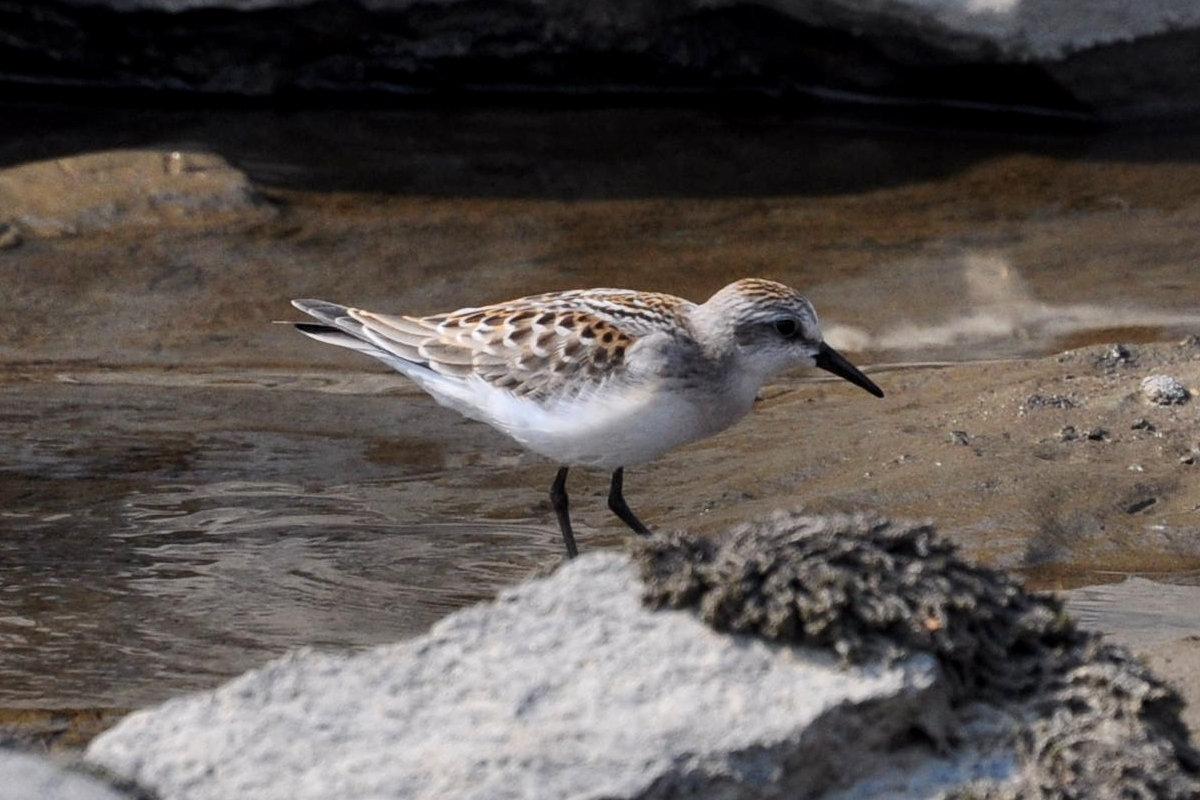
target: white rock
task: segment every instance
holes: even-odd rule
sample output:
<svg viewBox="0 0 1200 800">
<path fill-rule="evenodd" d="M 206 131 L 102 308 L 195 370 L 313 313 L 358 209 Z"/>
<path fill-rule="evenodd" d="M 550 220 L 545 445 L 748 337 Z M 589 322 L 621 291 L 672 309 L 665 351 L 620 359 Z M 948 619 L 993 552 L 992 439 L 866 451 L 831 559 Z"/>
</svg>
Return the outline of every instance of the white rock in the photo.
<svg viewBox="0 0 1200 800">
<path fill-rule="evenodd" d="M 418 640 L 347 656 L 302 652 L 279 660 L 215 690 L 133 714 L 93 742 L 85 757 L 172 800 L 400 798 L 502 798 L 741 797 L 816 796 L 825 788 L 881 780 L 892 786 L 919 781 L 899 796 L 930 796 L 972 777 L 995 776 L 1010 762 L 1003 754 L 956 753 L 940 758 L 910 731 L 924 729 L 937 738 L 945 721 L 945 694 L 933 659 L 920 655 L 892 666 L 842 667 L 827 654 L 717 633 L 686 611 L 647 611 L 640 603 L 641 584 L 626 555 L 595 553 L 577 559 L 548 578 L 523 584 L 492 603 L 453 614 Z"/>
<path fill-rule="evenodd" d="M 1058 59 L 1080 50 L 1179 30 L 1200 25 L 1200 5 L 1189 0 L 1090 0 L 1084 4 L 1058 0 L 831 0 L 830 4 L 846 13 L 877 20 L 891 19 L 898 27 L 963 35 L 990 42 L 1005 59 Z M 774 0 L 774 7 L 800 18 L 823 5 L 804 0 Z M 932 32 L 931 39 L 941 39 L 944 46 L 952 41 Z"/>
<path fill-rule="evenodd" d="M 80 773 L 71 771 L 52 761 L 29 754 L 0 750 L 0 785 L 4 786 L 0 794 L 6 800 L 129 800 L 129 796 L 120 792 L 99 780 Z"/>
<path fill-rule="evenodd" d="M 1190 398 L 1190 394 L 1186 387 L 1172 376 L 1160 374 L 1146 377 L 1141 384 L 1141 390 L 1146 399 L 1153 403 L 1160 405 L 1173 405 L 1185 403 Z"/>
</svg>

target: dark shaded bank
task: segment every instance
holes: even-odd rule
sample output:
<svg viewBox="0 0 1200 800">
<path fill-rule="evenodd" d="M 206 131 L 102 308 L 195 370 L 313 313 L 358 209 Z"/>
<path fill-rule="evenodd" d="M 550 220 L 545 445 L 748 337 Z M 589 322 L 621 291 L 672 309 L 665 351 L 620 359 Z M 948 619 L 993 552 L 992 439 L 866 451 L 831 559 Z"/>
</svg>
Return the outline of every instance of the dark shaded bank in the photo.
<svg viewBox="0 0 1200 800">
<path fill-rule="evenodd" d="M 1196 30 L 1156 19 L 1153 12 L 1131 16 L 1128 28 L 1114 28 L 1103 10 L 1057 13 L 1039 29 L 1046 8 L 1032 0 L 988 12 L 951 6 L 934 15 L 922 6 L 899 3 L 866 8 L 833 0 L 769 7 L 748 3 L 618 4 L 431 2 L 205 4 L 164 2 L 79 3 L 59 0 L 35 4 L 13 3 L 0 6 L 0 81 L 12 89 L 27 86 L 280 98 L 363 95 L 464 97 L 606 95 L 759 95 L 785 101 L 1001 109 L 1020 114 L 1107 118 L 1177 115 L 1200 108 Z M 1046 26 L 1068 30 L 1050 43 L 1041 42 Z"/>
</svg>

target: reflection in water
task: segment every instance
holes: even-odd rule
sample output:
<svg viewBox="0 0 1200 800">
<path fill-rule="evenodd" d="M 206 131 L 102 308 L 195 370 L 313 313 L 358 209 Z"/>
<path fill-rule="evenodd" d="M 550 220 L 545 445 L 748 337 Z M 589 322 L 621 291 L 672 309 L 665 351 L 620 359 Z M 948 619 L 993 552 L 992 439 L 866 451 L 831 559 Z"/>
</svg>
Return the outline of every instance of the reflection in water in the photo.
<svg viewBox="0 0 1200 800">
<path fill-rule="evenodd" d="M 1105 631 L 1111 641 L 1131 647 L 1137 647 L 1200 635 L 1200 617 L 1196 614 L 1200 606 L 1200 587 L 1167 584 L 1132 575 L 1120 583 L 1096 585 L 1066 592 L 1066 609 L 1086 628 Z"/>
<path fill-rule="evenodd" d="M 1026 355 L 1031 346 L 1050 349 L 1118 339 L 1134 331 L 1137 339 L 1159 340 L 1173 336 L 1179 338 L 1200 328 L 1200 311 L 1164 311 L 1149 307 L 1139 307 L 1135 296 L 1116 306 L 1069 302 L 1069 296 L 1054 301 L 1039 300 L 1010 258 L 1001 251 L 968 250 L 950 258 L 914 260 L 894 268 L 889 284 L 906 283 L 910 288 L 898 292 L 906 297 L 926 298 L 915 307 L 899 307 L 872 332 L 858 326 L 836 323 L 825 325 L 826 339 L 836 348 L 856 352 L 869 352 L 901 361 L 949 361 Z"/>
<path fill-rule="evenodd" d="M 2 542 L 7 589 L 0 594 L 0 638 L 6 654 L 0 673 L 7 705 L 138 705 L 183 690 L 217 682 L 296 646 L 356 647 L 403 639 L 421 631 L 453 609 L 491 596 L 499 588 L 525 576 L 535 565 L 512 554 L 553 550 L 554 541 L 541 527 L 507 524 L 393 525 L 351 496 L 303 492 L 296 485 L 241 482 L 200 486 L 158 486 L 107 505 L 108 520 L 93 511 L 87 525 L 75 514 L 42 519 L 40 526 L 27 519 Z M 72 542 L 62 535 L 72 526 L 81 532 Z"/>
<path fill-rule="evenodd" d="M 210 686 L 296 646 L 354 647 L 400 640 L 425 629 L 450 610 L 483 599 L 561 556 L 552 529 L 525 522 L 520 506 L 503 518 L 494 511 L 461 523 L 427 525 L 420 520 L 471 518 L 465 490 L 445 489 L 446 469 L 485 470 L 500 462 L 483 461 L 479 468 L 457 461 L 429 443 L 423 418 L 437 414 L 427 403 L 406 414 L 403 399 L 373 391 L 370 377 L 361 381 L 365 394 L 349 395 L 346 382 L 313 375 L 283 385 L 277 375 L 210 371 L 205 375 L 101 369 L 90 372 L 27 374 L 0 386 L 0 638 L 5 646 L 0 675 L 4 707 L 139 706 L 188 689 Z M 376 435 L 364 440 L 349 409 L 385 422 Z M 385 423 L 398 413 L 409 420 L 411 448 Z"/>
</svg>

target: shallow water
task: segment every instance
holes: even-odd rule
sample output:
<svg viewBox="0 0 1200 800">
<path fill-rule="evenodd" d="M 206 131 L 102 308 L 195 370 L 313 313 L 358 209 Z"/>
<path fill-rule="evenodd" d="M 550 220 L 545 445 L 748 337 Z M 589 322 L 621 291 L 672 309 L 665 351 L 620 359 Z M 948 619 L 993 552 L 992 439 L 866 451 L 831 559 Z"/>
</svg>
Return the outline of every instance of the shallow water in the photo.
<svg viewBox="0 0 1200 800">
<path fill-rule="evenodd" d="M 396 310 L 428 312 L 552 289 L 602 284 L 664 290 L 699 299 L 733 278 L 756 273 L 805 288 L 821 312 L 829 340 L 862 364 L 909 364 L 1035 356 L 1094 342 L 1170 340 L 1200 331 L 1195 265 L 1200 248 L 1200 136 L 1141 133 L 1017 133 L 872 125 L 859 120 L 641 109 L 253 112 L 116 110 L 98 123 L 93 109 L 22 109 L 22 128 L 0 129 L 0 160 L 7 164 L 117 146 L 212 149 L 249 172 L 268 212 L 245 221 L 113 230 L 25 243 L 0 254 L 6 274 L 0 385 L 0 707 L 137 706 L 215 683 L 295 646 L 357 647 L 409 637 L 444 615 L 556 561 L 562 549 L 545 496 L 554 469 L 487 430 L 439 409 L 413 388 L 350 353 L 318 345 L 271 320 L 294 318 L 286 299 L 310 295 Z M 603 510 L 604 477 L 579 473 L 570 484 L 584 548 L 615 545 L 624 535 Z M 712 481 L 752 456 L 727 437 L 674 462 Z M 646 519 L 673 526 L 692 524 L 672 514 L 686 503 L 630 481 L 631 501 Z"/>
<path fill-rule="evenodd" d="M 366 438 L 345 426 L 321 421 L 320 394 L 297 390 L 275 400 L 270 380 L 249 374 L 230 391 L 230 370 L 180 381 L 149 371 L 130 387 L 127 371 L 56 376 L 4 387 L 5 408 L 34 409 L 37 420 L 5 413 L 0 478 L 4 535 L 0 542 L 4 582 L 0 595 L 0 641 L 4 644 L 3 693 L 6 705 L 45 707 L 137 706 L 190 687 L 209 685 L 296 646 L 352 647 L 397 640 L 421 631 L 450 610 L 482 599 L 560 555 L 560 544 L 539 520 L 473 519 L 468 481 L 479 465 L 440 463 L 429 446 L 420 461 L 401 443 Z M 367 416 L 386 419 L 395 413 L 395 398 L 343 395 Z M 183 418 L 201 409 L 207 419 Z"/>
</svg>

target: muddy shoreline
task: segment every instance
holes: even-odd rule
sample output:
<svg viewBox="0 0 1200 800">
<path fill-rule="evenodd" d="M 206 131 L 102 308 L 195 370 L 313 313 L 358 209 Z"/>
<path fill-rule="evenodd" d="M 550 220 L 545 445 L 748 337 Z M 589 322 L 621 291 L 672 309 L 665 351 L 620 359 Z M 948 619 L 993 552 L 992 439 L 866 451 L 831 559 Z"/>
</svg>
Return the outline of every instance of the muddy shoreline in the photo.
<svg viewBox="0 0 1200 800">
<path fill-rule="evenodd" d="M 1200 484 L 1196 432 L 1200 427 L 1200 401 L 1158 406 L 1140 388 L 1147 375 L 1170 375 L 1187 387 L 1200 387 L 1200 340 L 1133 346 L 1102 345 L 1035 360 L 872 371 L 889 396 L 878 402 L 836 382 L 792 378 L 773 385 L 752 415 L 730 431 L 629 472 L 627 496 L 655 526 L 714 532 L 777 508 L 802 507 L 817 512 L 871 510 L 899 519 L 930 519 L 970 557 L 1016 571 L 1034 588 L 1056 591 L 1122 581 L 1132 576 L 1149 579 L 1142 600 L 1163 580 L 1193 585 L 1200 572 L 1200 539 L 1195 532 Z M 484 518 L 515 513 L 543 519 L 546 556 L 556 543 L 547 505 L 538 489 L 549 471 L 540 461 L 517 457 L 513 468 L 493 476 L 493 487 L 475 499 Z M 1190 699 L 1186 719 L 1196 733 L 1200 700 L 1200 626 L 1190 633 L 1175 629 L 1147 641 L 1128 638 L 1134 649 Z M 12 738 L 76 746 L 114 718 L 106 709 L 78 711 L 80 723 L 65 720 L 71 712 L 10 712 L 1 727 Z M 581 472 L 577 490 L 583 549 L 620 545 L 625 534 L 605 517 L 602 500 L 604 477 Z M 360 396 L 339 387 L 323 391 L 326 413 L 346 413 Z M 436 411 L 425 418 L 430 429 L 407 431 L 416 440 L 441 437 L 450 418 Z M 450 450 L 478 447 L 480 432 L 467 429 Z M 279 394 L 269 387 L 241 388 L 264 400 Z M 290 414 L 297 401 L 279 398 L 277 410 Z M 1104 608 L 1089 623 L 1105 626 Z M 1120 599 L 1131 614 L 1139 600 Z M 796 447 L 780 446 L 781 437 L 794 438 Z M 398 399 L 424 402 L 408 392 Z M 376 432 L 381 448 L 387 433 Z"/>
<path fill-rule="evenodd" d="M 513 112 L 382 115 L 322 124 L 302 115 L 224 133 L 253 170 L 237 170 L 209 150 L 175 148 L 215 129 L 196 122 L 121 136 L 160 147 L 47 162 L 28 172 L 0 171 L 0 188 L 11 214 L 0 233 L 7 291 L 0 301 L 0 496 L 6 509 L 0 632 L 10 654 L 0 731 L 8 738 L 74 747 L 114 713 L 213 685 L 298 645 L 351 649 L 413 636 L 452 609 L 481 600 L 561 557 L 546 493 L 554 467 L 445 410 L 381 367 L 309 342 L 276 320 L 292 318 L 288 298 L 311 296 L 421 313 L 573 286 L 622 285 L 701 298 L 733 278 L 756 274 L 803 287 L 817 306 L 830 341 L 868 369 L 887 399 L 805 373 L 777 380 L 748 418 L 723 434 L 627 472 L 626 499 L 651 526 L 712 532 L 780 507 L 828 511 L 870 510 L 898 519 L 930 519 L 970 557 L 1014 571 L 1036 589 L 1127 592 L 1087 596 L 1087 619 L 1131 643 L 1190 698 L 1188 722 L 1197 731 L 1199 634 L 1147 601 L 1200 583 L 1200 350 L 1194 267 L 1200 248 L 1200 169 L 1184 136 L 1167 149 L 1080 139 L 1002 141 L 999 137 L 791 128 L 791 123 L 669 112 L 630 128 L 630 114 L 593 111 L 532 119 Z M 605 477 L 580 471 L 571 481 L 582 549 L 620 546 L 625 533 L 604 509 Z M 1177 406 L 1152 403 L 1140 387 L 1152 375 L 1170 375 L 1194 396 Z M 271 158 L 263 133 L 292 135 L 315 167 Z"/>
</svg>

